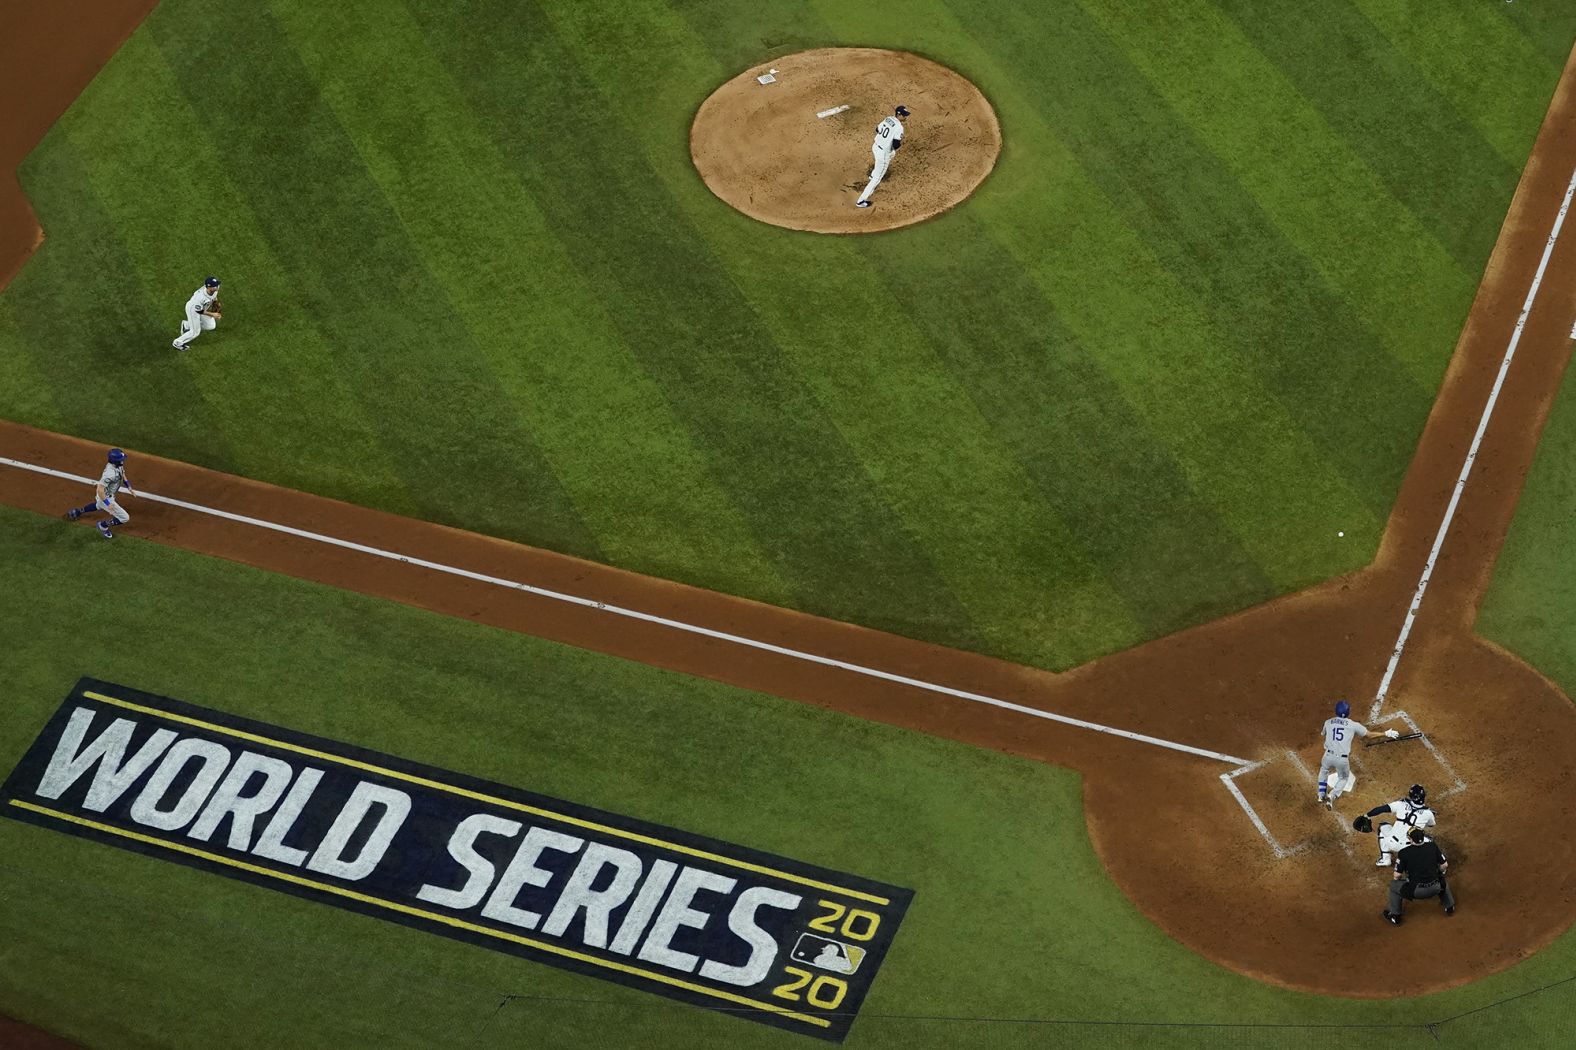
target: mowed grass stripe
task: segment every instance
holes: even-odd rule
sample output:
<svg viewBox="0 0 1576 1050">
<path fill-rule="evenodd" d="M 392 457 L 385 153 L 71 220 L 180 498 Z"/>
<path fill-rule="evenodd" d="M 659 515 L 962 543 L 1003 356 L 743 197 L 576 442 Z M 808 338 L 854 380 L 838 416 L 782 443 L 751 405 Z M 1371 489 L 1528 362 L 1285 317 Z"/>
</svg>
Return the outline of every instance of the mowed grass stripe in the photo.
<svg viewBox="0 0 1576 1050">
<path fill-rule="evenodd" d="M 872 239 L 815 237 L 786 233 L 754 222 L 738 223 L 711 195 L 692 192 L 699 182 L 686 155 L 674 150 L 673 125 L 692 113 L 697 97 L 728 76 L 684 19 L 660 1 L 632 0 L 613 23 L 583 5 L 553 5 L 550 16 L 559 35 L 643 148 L 656 171 L 697 224 L 703 224 L 724 271 L 776 333 L 781 346 L 907 529 L 920 543 L 993 652 L 1064 664 L 1099 642 L 1089 630 L 1129 614 L 1017 462 L 955 377 L 910 314 L 910 304 L 887 286 L 861 250 Z M 944 255 L 952 249 L 943 238 L 917 241 L 908 233 L 880 239 L 894 259 Z M 620 91 L 625 81 L 650 85 L 663 77 L 688 89 L 673 93 Z M 944 285 L 926 290 L 932 298 L 951 301 Z M 864 162 L 864 152 L 848 157 L 855 172 Z M 1018 572 L 1007 571 L 1004 551 Z"/>
<path fill-rule="evenodd" d="M 1485 220 L 1459 214 L 1460 201 L 1509 199 L 1479 178 L 1485 158 L 1491 169 L 1502 168 L 1468 126 L 1445 127 L 1454 134 L 1442 136 L 1440 110 L 1412 103 L 1409 88 L 1386 62 L 1390 49 L 1378 39 L 1383 55 L 1372 55 L 1373 41 L 1328 40 L 1317 31 L 1339 4 L 1302 19 L 1281 10 L 1252 42 L 1207 0 L 1177 0 L 1156 11 L 1091 0 L 1085 7 L 1162 97 L 1253 197 L 1275 230 L 1300 252 L 1422 388 L 1438 383 L 1473 294 L 1475 273 L 1487 251 L 1479 235 Z M 1466 145 L 1456 166 L 1439 164 L 1438 151 L 1446 142 Z M 1331 48 L 1348 55 L 1366 44 L 1365 61 L 1331 62 Z M 1296 86 L 1254 44 L 1273 46 L 1272 58 L 1284 63 Z"/>
<path fill-rule="evenodd" d="M 873 243 L 864 254 L 930 341 L 953 375 L 1030 478 L 1041 499 L 1057 513 L 1132 612 L 1136 633 L 1127 638 L 1108 620 L 1098 641 L 1109 652 L 1272 597 L 1274 585 L 1218 510 L 1193 487 L 1185 471 L 1114 380 L 1065 325 L 1022 264 L 996 238 L 973 209 L 957 215 L 951 230 L 934 226 L 915 231 L 916 241 L 936 240 L 938 251 L 908 252 L 895 261 L 884 242 Z M 960 272 L 991 276 L 965 298 L 936 295 Z"/>
<path fill-rule="evenodd" d="M 513 127 L 484 128 L 456 88 L 407 9 L 361 0 L 325 7 L 279 4 L 277 15 L 380 191 L 462 319 L 466 334 L 491 365 L 511 401 L 525 408 L 544 454 L 610 561 L 657 575 L 702 570 L 695 582 L 714 585 L 728 581 L 715 567 L 732 562 L 735 572 L 755 581 L 755 596 L 779 602 L 788 598 L 755 537 L 654 383 L 610 324 L 602 304 L 489 136 L 513 134 Z M 362 44 L 349 51 L 340 45 L 347 33 Z"/>
<path fill-rule="evenodd" d="M 985 86 L 1013 133 L 1014 151 L 1004 156 L 998 192 L 986 192 L 969 205 L 987 230 L 1022 265 L 1064 326 L 1094 358 L 1154 435 L 1171 452 L 1190 485 L 1209 503 L 1276 589 L 1289 589 L 1357 568 L 1378 538 L 1380 520 L 1321 454 L 1191 293 L 1079 163 L 1079 153 L 1059 139 L 1029 94 L 1021 70 L 1001 65 L 959 25 L 949 23 L 953 10 L 936 1 L 915 16 L 957 43 L 958 63 Z M 1159 578 L 1186 552 L 1143 549 L 1134 538 L 1131 554 Z M 1212 591 L 1205 566 L 1200 566 L 1198 594 Z M 853 32 L 859 25 L 832 21 L 839 31 Z M 1343 528 L 1348 538 L 1339 545 L 1333 534 Z M 1150 507 L 1152 514 L 1170 514 L 1170 508 Z"/>
<path fill-rule="evenodd" d="M 294 285 L 270 253 L 250 200 L 229 178 L 204 112 L 188 105 L 148 30 L 136 32 L 94 83 L 91 103 L 72 110 L 65 127 L 117 235 L 124 241 L 148 300 L 141 305 L 156 324 L 124 333 L 128 342 L 158 370 L 190 376 L 207 413 L 230 440 L 230 461 L 216 463 L 213 450 L 203 451 L 197 463 L 293 486 L 311 480 L 300 464 L 281 463 L 272 445 L 285 433 L 302 449 L 331 448 L 364 464 L 364 472 L 338 496 L 371 501 L 403 487 L 375 432 L 342 380 L 334 354 L 319 329 L 294 300 Z M 182 357 L 167 346 L 178 330 L 185 301 L 210 271 L 229 281 L 221 293 L 233 306 L 218 330 L 201 336 Z M 332 413 L 278 413 L 324 396 L 326 391 L 342 409 Z M 149 103 L 131 108 L 103 103 L 131 95 L 134 87 Z M 278 350 L 287 347 L 290 367 L 279 368 Z M 171 157 L 178 157 L 179 178 L 170 179 Z"/>
<path fill-rule="evenodd" d="M 1570 55 L 1576 32 L 1576 9 L 1565 3 L 1540 0 L 1533 2 L 1512 0 L 1504 5 L 1495 4 L 1483 5 L 1515 25 L 1542 55 L 1556 72 L 1563 69 Z"/>
<path fill-rule="evenodd" d="M 967 28 L 997 52 L 1039 111 L 1069 145 L 1076 161 L 1208 317 L 1215 354 L 1252 374 L 1375 514 L 1387 513 L 1430 404 L 1430 396 L 1380 344 L 1341 295 L 1277 229 L 1222 161 L 1191 133 L 1182 117 L 1165 103 L 1121 51 L 1075 2 L 1051 0 L 1053 9 L 1034 15 L 1053 18 L 1059 30 L 1048 43 L 1032 39 L 1037 24 L 1024 13 L 970 23 Z M 1068 90 L 1066 82 L 1101 85 L 1102 90 Z"/>
<path fill-rule="evenodd" d="M 500 129 L 494 139 L 604 303 L 609 317 L 712 459 L 712 475 L 727 486 L 800 607 L 813 612 L 904 632 L 946 637 L 956 645 L 978 645 L 973 627 L 929 560 L 885 502 L 778 343 L 772 329 L 721 271 L 710 246 L 667 192 L 645 157 L 630 145 L 634 133 L 577 67 L 539 8 L 473 0 L 458 11 L 415 10 L 480 121 Z M 759 584 L 739 574 L 727 588 L 753 597 Z M 682 151 L 682 126 L 668 129 Z"/>
<path fill-rule="evenodd" d="M 191 374 L 177 366 L 177 353 L 167 346 L 178 324 L 154 308 L 154 295 L 139 281 L 136 258 L 118 235 L 114 220 L 93 189 L 82 159 L 61 125 L 50 132 L 50 149 L 37 150 L 23 167 L 23 182 L 40 217 L 53 217 L 46 242 L 13 283 L 9 294 L 18 354 L 28 356 L 48 384 L 62 423 L 73 433 L 110 444 L 155 445 L 177 457 L 205 456 L 223 463 L 236 462 L 230 439 L 212 415 Z M 182 406 L 175 429 L 170 420 L 149 415 L 149 406 L 119 395 L 127 387 L 153 382 Z"/>
<path fill-rule="evenodd" d="M 1216 0 L 1230 17 L 1217 25 L 1221 40 L 1239 41 L 1241 31 L 1322 115 L 1327 124 L 1389 189 L 1384 195 L 1351 179 L 1321 204 L 1326 228 L 1343 234 L 1368 250 L 1354 260 L 1368 273 L 1370 285 L 1419 298 L 1411 312 L 1430 338 L 1452 346 L 1481 268 L 1489 253 L 1520 169 L 1502 159 L 1476 129 L 1357 11 L 1344 2 L 1270 10 L 1249 0 Z M 1300 122 L 1279 135 L 1273 145 L 1280 163 L 1305 152 L 1314 128 Z M 1418 221 L 1458 265 L 1454 271 L 1437 260 L 1434 243 L 1418 235 Z M 1409 281 L 1404 268 L 1385 263 L 1411 256 L 1416 263 Z M 1388 206 L 1391 195 L 1412 213 L 1396 216 Z M 1206 125 L 1190 106 L 1184 110 L 1196 129 Z M 1338 180 L 1348 166 L 1331 166 L 1329 174 Z M 1250 107 L 1255 96 L 1244 91 L 1239 103 Z M 1363 288 L 1342 288 L 1359 302 Z M 1302 178 L 1311 185 L 1317 174 L 1316 167 Z M 1227 75 L 1222 65 L 1211 63 L 1208 70 Z M 1190 6 L 1204 6 L 1207 0 L 1191 0 Z M 1400 313 L 1403 304 L 1385 304 Z M 1183 109 L 1184 99 L 1169 99 Z"/>
<path fill-rule="evenodd" d="M 468 338 L 457 312 L 427 271 L 282 31 L 265 8 L 251 5 L 226 10 L 230 47 L 223 62 L 201 62 L 190 45 L 190 26 L 161 18 L 149 24 L 187 99 L 198 108 L 208 98 L 251 98 L 258 111 L 274 114 L 273 122 L 261 129 L 249 112 L 212 112 L 209 130 L 218 137 L 263 137 L 257 151 L 222 152 L 228 176 L 260 211 L 260 232 L 294 281 L 294 294 L 335 349 L 350 388 L 362 401 L 362 411 L 380 423 L 380 435 L 408 489 L 413 507 L 394 508 L 384 499 L 374 505 L 415 512 L 428 518 L 594 558 L 600 550 L 540 455 L 528 427 Z"/>
<path fill-rule="evenodd" d="M 32 311 L 30 307 L 15 296 L 0 296 L 0 356 L 5 360 L 5 368 L 0 374 L 0 386 L 7 401 L 9 414 L 32 421 L 37 425 L 49 429 L 60 430 L 65 426 L 66 418 L 57 402 L 55 386 L 50 380 L 42 364 L 48 357 L 27 352 L 25 341 L 33 337 L 23 335 L 22 318 Z M 12 287 L 20 285 L 28 272 L 24 268 L 23 275 L 14 281 Z M 81 420 L 72 420 L 80 426 Z"/>
<path fill-rule="evenodd" d="M 1565 24 L 1565 54 L 1545 55 L 1515 24 L 1536 17 L 1535 4 L 1514 4 L 1461 2 L 1426 5 L 1426 17 L 1420 17 L 1420 6 L 1387 0 L 1353 0 L 1353 6 L 1405 57 L 1413 71 L 1435 87 L 1474 126 L 1505 163 L 1518 172 L 1524 164 L 1570 46 L 1569 33 L 1576 21 L 1576 12 L 1568 8 L 1561 16 Z M 1550 13 L 1561 4 L 1542 4 Z"/>
</svg>

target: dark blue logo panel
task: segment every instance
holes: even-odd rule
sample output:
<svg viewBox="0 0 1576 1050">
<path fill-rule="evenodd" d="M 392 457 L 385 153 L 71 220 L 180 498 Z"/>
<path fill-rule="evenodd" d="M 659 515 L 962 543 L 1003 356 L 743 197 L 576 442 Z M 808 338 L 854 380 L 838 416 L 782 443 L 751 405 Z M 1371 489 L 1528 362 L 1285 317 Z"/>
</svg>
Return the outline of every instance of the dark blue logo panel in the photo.
<svg viewBox="0 0 1576 1050">
<path fill-rule="evenodd" d="M 835 1042 L 845 1038 L 905 914 L 912 891 L 433 768 L 84 677 L 41 732 L 0 790 L 0 812 L 11 817 L 497 950 Z"/>
</svg>

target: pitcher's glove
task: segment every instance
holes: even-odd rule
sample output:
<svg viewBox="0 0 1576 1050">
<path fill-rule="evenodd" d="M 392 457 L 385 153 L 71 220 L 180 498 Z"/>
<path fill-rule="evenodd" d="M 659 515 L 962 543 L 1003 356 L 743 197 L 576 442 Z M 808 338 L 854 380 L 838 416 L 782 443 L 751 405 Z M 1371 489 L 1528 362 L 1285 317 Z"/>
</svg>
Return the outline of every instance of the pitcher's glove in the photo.
<svg viewBox="0 0 1576 1050">
<path fill-rule="evenodd" d="M 1361 833 L 1369 833 L 1373 831 L 1373 825 L 1371 820 L 1366 814 L 1357 816 L 1352 823 L 1353 829 Z"/>
</svg>

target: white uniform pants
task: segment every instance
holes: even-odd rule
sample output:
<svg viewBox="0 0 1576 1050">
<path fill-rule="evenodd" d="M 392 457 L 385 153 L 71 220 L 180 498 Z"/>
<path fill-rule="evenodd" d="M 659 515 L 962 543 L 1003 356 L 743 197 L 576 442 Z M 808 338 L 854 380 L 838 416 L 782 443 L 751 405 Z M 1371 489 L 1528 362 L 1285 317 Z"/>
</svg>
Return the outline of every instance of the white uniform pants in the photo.
<svg viewBox="0 0 1576 1050">
<path fill-rule="evenodd" d="M 198 337 L 202 331 L 210 331 L 216 328 L 217 322 L 212 316 L 198 313 L 196 309 L 188 307 L 182 333 L 176 340 L 178 344 L 185 346 Z"/>
<path fill-rule="evenodd" d="M 113 516 L 117 523 L 123 525 L 131 519 L 129 513 L 122 508 L 115 499 L 96 501 L 99 509 Z"/>
<path fill-rule="evenodd" d="M 891 148 L 883 143 L 879 142 L 872 146 L 874 161 L 874 167 L 868 183 L 858 199 L 858 203 L 866 201 L 871 197 L 889 169 L 893 152 Z"/>
<path fill-rule="evenodd" d="M 1405 824 L 1392 822 L 1379 825 L 1377 834 L 1381 853 L 1396 854 L 1408 844 L 1407 835 L 1411 827 Z"/>
</svg>

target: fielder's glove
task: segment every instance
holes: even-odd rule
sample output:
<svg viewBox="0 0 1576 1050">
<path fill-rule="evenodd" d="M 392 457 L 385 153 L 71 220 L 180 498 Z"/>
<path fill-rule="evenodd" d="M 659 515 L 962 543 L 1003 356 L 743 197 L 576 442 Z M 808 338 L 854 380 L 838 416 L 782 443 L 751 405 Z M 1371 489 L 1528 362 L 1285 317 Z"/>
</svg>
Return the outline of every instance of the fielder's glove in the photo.
<svg viewBox="0 0 1576 1050">
<path fill-rule="evenodd" d="M 1371 820 L 1366 814 L 1357 816 L 1352 823 L 1353 829 L 1361 833 L 1370 833 L 1373 829 L 1373 825 Z"/>
</svg>

